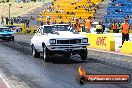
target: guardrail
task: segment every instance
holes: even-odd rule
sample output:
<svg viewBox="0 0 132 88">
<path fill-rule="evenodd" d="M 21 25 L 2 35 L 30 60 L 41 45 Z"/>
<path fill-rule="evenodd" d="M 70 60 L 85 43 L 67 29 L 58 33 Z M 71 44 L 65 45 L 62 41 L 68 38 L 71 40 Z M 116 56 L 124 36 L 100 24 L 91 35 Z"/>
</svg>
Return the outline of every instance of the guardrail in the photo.
<svg viewBox="0 0 132 88">
<path fill-rule="evenodd" d="M 93 48 L 98 49 L 109 51 L 115 51 L 115 43 L 113 35 L 109 34 L 97 34 L 83 33 L 83 32 L 80 34 L 86 35 L 88 38 L 88 40 L 90 44 L 89 48 Z"/>
</svg>

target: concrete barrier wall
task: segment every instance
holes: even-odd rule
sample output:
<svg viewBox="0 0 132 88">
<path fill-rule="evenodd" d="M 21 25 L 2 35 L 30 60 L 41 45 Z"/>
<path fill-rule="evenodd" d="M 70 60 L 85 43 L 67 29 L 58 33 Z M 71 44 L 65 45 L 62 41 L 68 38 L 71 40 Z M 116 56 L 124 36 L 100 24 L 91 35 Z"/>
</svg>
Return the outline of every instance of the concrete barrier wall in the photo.
<svg viewBox="0 0 132 88">
<path fill-rule="evenodd" d="M 121 48 L 117 48 L 122 45 L 122 34 L 120 33 L 111 33 L 111 35 L 113 35 L 115 42 L 115 49 L 119 49 Z M 132 35 L 131 33 L 129 37 L 130 39 L 132 42 Z"/>
<path fill-rule="evenodd" d="M 104 50 L 111 51 L 115 51 L 115 43 L 113 35 L 109 34 L 94 34 L 84 33 L 80 33 L 87 36 L 88 38 L 88 42 L 89 40 L 90 46 L 88 47 L 92 48 Z"/>
<path fill-rule="evenodd" d="M 125 41 L 121 49 L 121 53 L 128 54 L 132 54 L 132 42 L 130 41 Z"/>
</svg>

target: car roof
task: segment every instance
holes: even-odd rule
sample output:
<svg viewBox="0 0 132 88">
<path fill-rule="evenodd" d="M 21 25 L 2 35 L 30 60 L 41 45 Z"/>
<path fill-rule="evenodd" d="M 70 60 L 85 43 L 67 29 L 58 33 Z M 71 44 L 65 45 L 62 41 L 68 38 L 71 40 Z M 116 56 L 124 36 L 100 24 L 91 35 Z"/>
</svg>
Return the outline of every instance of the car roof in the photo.
<svg viewBox="0 0 132 88">
<path fill-rule="evenodd" d="M 1 28 L 10 28 L 8 27 L 0 27 Z"/>
<path fill-rule="evenodd" d="M 56 26 L 60 25 L 64 26 L 65 25 L 70 25 L 68 24 L 52 24 Z"/>
</svg>

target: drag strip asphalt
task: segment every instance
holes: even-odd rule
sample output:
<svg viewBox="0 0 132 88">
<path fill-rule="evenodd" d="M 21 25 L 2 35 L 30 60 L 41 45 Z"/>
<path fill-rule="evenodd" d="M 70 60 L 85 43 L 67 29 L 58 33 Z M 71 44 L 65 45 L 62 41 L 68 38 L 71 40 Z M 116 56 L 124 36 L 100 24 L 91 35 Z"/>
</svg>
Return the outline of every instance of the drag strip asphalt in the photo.
<svg viewBox="0 0 132 88">
<path fill-rule="evenodd" d="M 88 57 L 86 61 L 81 61 L 79 55 L 71 56 L 71 58 L 65 58 L 57 56 L 53 57 L 51 61 L 49 62 L 44 62 L 42 59 L 38 58 L 33 58 L 31 54 L 31 49 L 29 43 L 26 39 L 21 40 L 21 42 L 16 39 L 16 41 L 12 42 L 0 42 L 0 71 L 2 71 L 10 82 L 17 88 L 132 88 L 132 84 L 86 84 L 82 86 L 78 85 L 76 81 L 76 75 L 78 71 L 78 68 L 80 65 L 83 66 L 88 74 L 128 74 L 132 75 L 132 71 L 131 67 L 125 67 L 122 63 L 114 64 L 115 60 L 113 62 L 109 60 L 110 61 L 106 61 L 105 56 L 104 59 L 102 56 L 91 54 L 92 51 L 90 51 Z M 103 59 L 104 60 L 100 60 L 102 57 Z M 110 56 L 107 57 L 111 58 Z"/>
</svg>

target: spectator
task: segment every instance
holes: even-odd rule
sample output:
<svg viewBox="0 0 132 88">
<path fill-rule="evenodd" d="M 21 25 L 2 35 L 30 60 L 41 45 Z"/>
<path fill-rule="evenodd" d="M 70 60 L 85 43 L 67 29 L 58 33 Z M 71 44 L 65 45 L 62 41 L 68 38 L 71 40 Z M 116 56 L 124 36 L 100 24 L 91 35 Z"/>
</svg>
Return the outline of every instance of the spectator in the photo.
<svg viewBox="0 0 132 88">
<path fill-rule="evenodd" d="M 81 26 L 78 19 L 76 19 L 76 24 L 75 22 L 74 28 L 79 32 L 81 32 Z"/>
<path fill-rule="evenodd" d="M 123 22 L 121 26 L 122 32 L 122 44 L 123 46 L 124 41 L 128 41 L 129 40 L 129 36 L 130 26 L 128 22 L 128 19 L 126 19 L 125 18 L 124 23 Z M 121 45 L 121 47 L 122 47 L 122 46 Z"/>
<path fill-rule="evenodd" d="M 62 21 L 58 24 L 63 24 L 65 22 Z"/>
<path fill-rule="evenodd" d="M 46 10 L 46 9 L 44 9 L 43 11 L 45 14 Z"/>
<path fill-rule="evenodd" d="M 103 22 L 102 23 L 102 34 L 103 34 L 105 30 L 105 26 Z"/>
<path fill-rule="evenodd" d="M 50 20 L 50 16 L 48 14 L 47 19 L 48 20 Z"/>
<path fill-rule="evenodd" d="M 70 25 L 72 24 L 70 19 L 68 22 L 69 26 Z"/>
<path fill-rule="evenodd" d="M 53 20 L 52 24 L 56 24 L 56 20 Z"/>
<path fill-rule="evenodd" d="M 26 23 L 26 28 L 29 28 L 29 20 L 27 18 Z"/>
<path fill-rule="evenodd" d="M 1 16 L 1 24 L 5 23 L 4 22 L 4 18 L 5 17 Z"/>
<path fill-rule="evenodd" d="M 8 25 L 9 21 L 8 17 L 4 18 L 6 19 L 6 25 Z"/>
<path fill-rule="evenodd" d="M 64 13 L 64 10 L 62 8 L 61 12 Z"/>
<path fill-rule="evenodd" d="M 88 33 L 90 33 L 91 25 L 91 21 L 92 17 L 88 17 L 88 18 L 85 22 L 85 31 Z"/>
<path fill-rule="evenodd" d="M 102 30 L 102 23 L 100 21 L 98 25 L 96 25 L 96 30 L 97 34 L 100 34 Z"/>
<path fill-rule="evenodd" d="M 91 0 L 87 0 L 87 2 L 91 2 Z"/>
<path fill-rule="evenodd" d="M 116 23 L 115 21 L 112 25 L 113 34 L 114 33 L 116 33 L 117 28 Z"/>
<path fill-rule="evenodd" d="M 99 4 L 97 2 L 94 7 L 96 7 L 98 9 L 99 8 Z"/>
<path fill-rule="evenodd" d="M 80 16 L 79 21 L 82 25 L 83 24 L 83 20 Z"/>
<path fill-rule="evenodd" d="M 47 25 L 50 25 L 51 24 L 50 21 L 47 21 Z"/>
<path fill-rule="evenodd" d="M 41 22 L 41 26 L 43 26 L 43 22 Z"/>
<path fill-rule="evenodd" d="M 120 27 L 120 23 L 118 21 L 116 24 L 117 28 L 116 33 L 119 33 Z"/>
<path fill-rule="evenodd" d="M 10 20 L 11 25 L 13 25 L 14 21 L 12 17 Z"/>
</svg>

